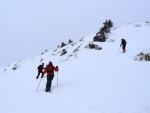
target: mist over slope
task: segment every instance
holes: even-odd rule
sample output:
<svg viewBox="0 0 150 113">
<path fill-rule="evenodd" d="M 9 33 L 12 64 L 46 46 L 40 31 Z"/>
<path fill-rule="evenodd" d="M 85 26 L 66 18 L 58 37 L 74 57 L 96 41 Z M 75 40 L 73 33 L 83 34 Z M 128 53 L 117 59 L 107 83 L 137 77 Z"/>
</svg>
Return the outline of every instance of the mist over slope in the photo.
<svg viewBox="0 0 150 113">
<path fill-rule="evenodd" d="M 138 23 L 136 24 L 128 24 L 112 29 L 110 33 L 106 42 L 92 42 L 95 34 L 90 35 L 79 39 L 67 45 L 62 48 L 58 47 L 44 51 L 40 55 L 33 58 L 21 61 L 15 62 L 8 66 L 4 68 L 0 69 L 0 89 L 2 93 L 0 95 L 0 105 L 1 107 L 0 112 L 5 113 L 46 113 L 50 112 L 57 113 L 124 113 L 149 113 L 150 111 L 150 90 L 149 92 L 150 85 L 149 81 L 150 77 L 150 70 L 149 72 L 150 62 L 143 60 L 140 62 L 137 56 L 140 52 L 146 53 L 150 53 L 150 23 Z M 52 83 L 52 93 L 46 93 L 45 91 L 46 79 L 46 75 L 42 80 L 38 92 L 35 91 L 39 83 L 40 79 L 36 80 L 37 72 L 37 68 L 39 64 L 43 63 L 48 64 L 49 61 L 52 61 L 55 66 L 59 66 L 60 69 L 58 73 L 55 73 L 54 79 Z M 122 49 L 120 48 L 121 38 L 125 38 L 127 42 L 126 53 L 122 53 Z M 101 50 L 92 49 L 88 48 L 88 43 L 93 43 L 101 47 Z M 60 56 L 64 48 L 68 52 L 64 55 Z M 59 80 L 59 84 L 57 88 L 57 76 Z"/>
</svg>

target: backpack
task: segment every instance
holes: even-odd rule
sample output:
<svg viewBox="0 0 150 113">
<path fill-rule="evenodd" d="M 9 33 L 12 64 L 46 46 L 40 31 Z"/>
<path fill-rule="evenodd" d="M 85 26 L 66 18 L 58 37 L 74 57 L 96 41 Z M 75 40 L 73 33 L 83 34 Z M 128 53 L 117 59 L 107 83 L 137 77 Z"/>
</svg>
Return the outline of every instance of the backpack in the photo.
<svg viewBox="0 0 150 113">
<path fill-rule="evenodd" d="M 127 44 L 126 40 L 124 38 L 122 41 L 123 44 Z"/>
<path fill-rule="evenodd" d="M 38 70 L 42 70 L 43 69 L 43 65 L 40 65 L 38 68 Z"/>
<path fill-rule="evenodd" d="M 53 66 L 48 65 L 47 68 L 47 72 L 53 72 Z"/>
</svg>

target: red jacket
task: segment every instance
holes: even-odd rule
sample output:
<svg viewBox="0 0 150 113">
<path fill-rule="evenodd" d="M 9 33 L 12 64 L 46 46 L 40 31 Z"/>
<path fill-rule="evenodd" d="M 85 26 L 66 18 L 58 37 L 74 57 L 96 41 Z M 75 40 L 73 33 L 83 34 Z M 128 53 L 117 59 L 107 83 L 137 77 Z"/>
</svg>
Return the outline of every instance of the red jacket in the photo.
<svg viewBox="0 0 150 113">
<path fill-rule="evenodd" d="M 53 66 L 53 71 L 51 72 L 46 71 L 48 70 L 48 66 L 50 65 L 46 66 L 45 70 L 44 70 L 43 74 L 47 73 L 47 75 L 54 75 L 54 71 L 58 71 L 59 69 Z"/>
</svg>

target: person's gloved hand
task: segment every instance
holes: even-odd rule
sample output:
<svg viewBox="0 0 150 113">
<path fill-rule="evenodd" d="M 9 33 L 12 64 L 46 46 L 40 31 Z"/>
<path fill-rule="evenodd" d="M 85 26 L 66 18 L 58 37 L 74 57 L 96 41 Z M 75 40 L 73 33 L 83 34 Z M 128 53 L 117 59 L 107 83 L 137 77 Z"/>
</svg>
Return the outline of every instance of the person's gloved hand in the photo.
<svg viewBox="0 0 150 113">
<path fill-rule="evenodd" d="M 56 68 L 58 69 L 57 71 L 57 73 L 59 69 L 57 65 Z"/>
</svg>

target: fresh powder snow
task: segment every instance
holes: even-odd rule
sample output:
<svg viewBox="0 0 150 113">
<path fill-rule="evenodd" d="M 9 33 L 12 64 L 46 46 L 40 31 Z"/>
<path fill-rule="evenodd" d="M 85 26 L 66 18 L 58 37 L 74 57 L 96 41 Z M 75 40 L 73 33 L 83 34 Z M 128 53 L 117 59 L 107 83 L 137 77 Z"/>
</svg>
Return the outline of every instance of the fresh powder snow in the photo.
<svg viewBox="0 0 150 113">
<path fill-rule="evenodd" d="M 137 57 L 138 54 L 142 52 L 146 54 L 150 53 L 150 23 L 137 23 L 135 24 L 128 24 L 118 27 L 111 29 L 111 33 L 108 35 L 108 39 L 104 42 L 93 42 L 94 34 L 80 38 L 65 46 L 61 48 L 57 47 L 54 49 L 50 49 L 45 51 L 38 56 L 25 60 L 15 62 L 11 64 L 6 67 L 0 69 L 0 113 L 150 113 L 150 62 L 143 60 L 140 61 Z M 54 66 L 58 66 L 60 71 L 55 72 L 55 76 L 52 82 L 52 92 L 45 92 L 46 80 L 46 73 L 43 78 L 36 79 L 37 73 L 38 73 L 37 68 L 40 64 L 45 63 L 44 68 L 48 63 L 50 61 L 52 61 Z M 122 54 L 122 49 L 120 46 L 122 37 L 127 40 L 126 52 Z M 92 49 L 88 48 L 89 43 L 95 44 L 101 47 L 101 50 Z M 64 48 L 68 52 L 61 56 L 61 53 Z M 38 91 L 36 92 L 38 85 L 39 85 Z"/>
</svg>

